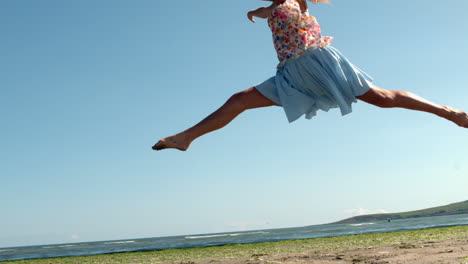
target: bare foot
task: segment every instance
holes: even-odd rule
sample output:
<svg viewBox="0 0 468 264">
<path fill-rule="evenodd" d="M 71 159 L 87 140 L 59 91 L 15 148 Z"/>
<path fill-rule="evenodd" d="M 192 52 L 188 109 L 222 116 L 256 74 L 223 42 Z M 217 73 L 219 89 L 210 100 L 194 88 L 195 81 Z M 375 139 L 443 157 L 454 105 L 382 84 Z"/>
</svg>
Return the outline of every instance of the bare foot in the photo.
<svg viewBox="0 0 468 264">
<path fill-rule="evenodd" d="M 186 151 L 190 145 L 191 142 L 184 135 L 180 134 L 179 134 L 174 135 L 160 140 L 152 147 L 153 150 L 157 150 L 157 151 L 170 148 L 174 148 L 182 151 Z"/>
<path fill-rule="evenodd" d="M 446 118 L 461 127 L 468 128 L 468 114 L 463 111 L 455 109 L 451 107 L 445 106 L 442 107 L 447 111 L 448 115 L 444 118 Z"/>
</svg>

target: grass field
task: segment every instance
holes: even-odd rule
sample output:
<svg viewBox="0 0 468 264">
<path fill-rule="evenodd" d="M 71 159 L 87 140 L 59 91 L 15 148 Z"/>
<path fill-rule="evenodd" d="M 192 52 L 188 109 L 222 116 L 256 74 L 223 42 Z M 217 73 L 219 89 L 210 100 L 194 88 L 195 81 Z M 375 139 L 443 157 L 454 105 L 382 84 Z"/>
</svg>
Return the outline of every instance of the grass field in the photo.
<svg viewBox="0 0 468 264">
<path fill-rule="evenodd" d="M 378 247 L 392 246 L 398 250 L 404 250 L 415 248 L 415 243 L 430 243 L 435 244 L 440 241 L 466 241 L 466 249 L 468 250 L 468 226 L 451 227 L 426 229 L 411 231 L 403 231 L 343 236 L 335 237 L 281 241 L 252 244 L 240 244 L 200 248 L 178 249 L 173 249 L 158 251 L 105 254 L 89 256 L 56 258 L 11 261 L 1 262 L 7 264 L 85 264 L 106 264 L 125 263 L 129 264 L 158 263 L 180 263 L 184 264 L 205 263 L 292 263 L 279 261 L 273 262 L 261 262 L 262 256 L 282 256 L 298 254 L 319 254 L 323 252 L 342 252 L 348 250 L 362 249 Z M 461 263 L 465 263 L 463 259 L 468 257 L 468 253 L 458 258 Z M 317 263 L 315 262 L 298 262 L 302 263 Z"/>
</svg>

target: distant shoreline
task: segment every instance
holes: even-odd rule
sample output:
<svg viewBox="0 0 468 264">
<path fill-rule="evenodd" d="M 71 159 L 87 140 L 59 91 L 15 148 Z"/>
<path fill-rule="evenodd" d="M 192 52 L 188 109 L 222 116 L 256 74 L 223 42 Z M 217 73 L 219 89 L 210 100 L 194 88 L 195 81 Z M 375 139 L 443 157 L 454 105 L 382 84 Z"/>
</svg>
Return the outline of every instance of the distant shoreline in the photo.
<svg viewBox="0 0 468 264">
<path fill-rule="evenodd" d="M 256 263 L 270 262 L 291 263 L 328 263 L 328 261 L 343 259 L 349 261 L 357 260 L 366 261 L 387 259 L 393 263 L 397 261 L 408 261 L 408 263 L 424 263 L 436 261 L 441 256 L 446 262 L 452 258 L 455 263 L 463 263 L 465 256 L 468 263 L 468 255 L 462 248 L 468 246 L 468 225 L 460 226 L 429 228 L 418 230 L 377 233 L 321 238 L 289 240 L 248 244 L 240 244 L 193 248 L 106 254 L 85 256 L 22 260 L 0 262 L 1 263 L 34 264 L 84 263 L 88 264 L 109 263 L 180 263 L 230 263 L 235 264 L 256 261 Z M 419 261 L 412 262 L 412 258 Z"/>
<path fill-rule="evenodd" d="M 448 205 L 435 207 L 419 210 L 405 212 L 395 213 L 378 214 L 362 215 L 349 218 L 335 222 L 330 224 L 356 223 L 362 223 L 376 221 L 388 221 L 400 219 L 417 218 L 425 217 L 444 216 L 455 215 L 468 214 L 468 200 L 463 202 L 453 203 Z"/>
<path fill-rule="evenodd" d="M 467 214 L 468 216 L 468 210 L 467 212 L 457 213 L 436 214 L 420 215 L 402 216 L 398 216 L 398 214 L 382 214 L 358 216 L 346 219 L 331 223 L 329 224 L 339 224 L 350 223 L 348 224 L 361 223 L 371 222 L 382 221 L 389 221 L 403 219 L 417 218 L 430 217 L 444 216 L 459 215 L 463 215 Z"/>
</svg>

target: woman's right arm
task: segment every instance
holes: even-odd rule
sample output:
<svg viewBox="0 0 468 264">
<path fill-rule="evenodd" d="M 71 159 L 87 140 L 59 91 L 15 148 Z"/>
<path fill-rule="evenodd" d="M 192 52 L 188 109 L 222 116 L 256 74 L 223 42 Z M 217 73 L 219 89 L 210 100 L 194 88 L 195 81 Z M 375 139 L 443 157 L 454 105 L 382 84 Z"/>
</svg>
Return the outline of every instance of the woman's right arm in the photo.
<svg viewBox="0 0 468 264">
<path fill-rule="evenodd" d="M 255 10 L 252 10 L 247 13 L 247 16 L 249 20 L 255 23 L 256 22 L 254 18 L 255 17 L 264 18 L 264 19 L 269 17 L 269 16 L 274 9 L 276 5 L 274 3 L 268 7 L 261 7 Z"/>
</svg>

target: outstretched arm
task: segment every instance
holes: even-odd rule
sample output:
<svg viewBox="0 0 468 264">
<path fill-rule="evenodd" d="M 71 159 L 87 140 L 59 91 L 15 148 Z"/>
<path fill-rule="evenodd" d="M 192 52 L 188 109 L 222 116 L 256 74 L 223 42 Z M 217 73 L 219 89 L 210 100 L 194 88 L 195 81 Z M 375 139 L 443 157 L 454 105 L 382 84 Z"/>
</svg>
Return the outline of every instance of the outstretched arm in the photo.
<svg viewBox="0 0 468 264">
<path fill-rule="evenodd" d="M 255 17 L 264 18 L 264 19 L 269 17 L 269 16 L 274 9 L 276 5 L 274 2 L 273 4 L 267 7 L 261 7 L 257 9 L 249 11 L 247 14 L 248 19 L 253 22 L 255 23 L 256 22 L 254 18 Z"/>
</svg>

